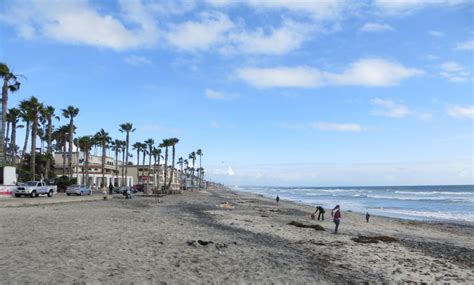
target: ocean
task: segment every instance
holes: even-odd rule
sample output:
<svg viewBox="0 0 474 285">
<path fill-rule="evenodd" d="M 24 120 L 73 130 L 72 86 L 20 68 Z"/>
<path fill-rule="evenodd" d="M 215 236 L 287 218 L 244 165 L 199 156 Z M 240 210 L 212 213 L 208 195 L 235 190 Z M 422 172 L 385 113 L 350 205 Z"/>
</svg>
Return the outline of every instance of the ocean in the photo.
<svg viewBox="0 0 474 285">
<path fill-rule="evenodd" d="M 474 223 L 474 185 L 462 185 L 460 186 L 404 186 L 370 187 L 278 187 L 236 186 L 236 190 L 244 192 L 250 192 L 273 198 L 279 195 L 281 199 L 288 200 L 315 206 L 320 205 L 329 210 L 333 208 L 338 203 L 343 211 L 351 211 L 363 213 L 369 212 L 371 215 L 375 215 L 405 219 L 418 220 L 469 223 Z"/>
</svg>

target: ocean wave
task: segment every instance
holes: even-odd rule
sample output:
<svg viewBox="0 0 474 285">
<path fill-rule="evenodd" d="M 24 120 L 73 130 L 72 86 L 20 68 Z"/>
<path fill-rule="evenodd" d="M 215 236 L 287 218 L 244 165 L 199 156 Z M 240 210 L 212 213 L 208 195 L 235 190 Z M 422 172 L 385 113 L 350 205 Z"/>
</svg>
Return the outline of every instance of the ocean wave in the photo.
<svg viewBox="0 0 474 285">
<path fill-rule="evenodd" d="M 378 199 L 396 200 L 409 201 L 435 201 L 456 202 L 474 202 L 474 198 L 468 197 L 464 198 L 458 197 L 459 198 L 438 197 L 408 197 L 392 196 L 372 195 L 367 195 L 367 198 Z"/>
<path fill-rule="evenodd" d="M 427 218 L 435 220 L 450 220 L 465 221 L 474 222 L 474 213 L 458 213 L 439 211 L 419 211 L 415 210 L 381 209 L 376 209 L 378 211 L 389 214 L 393 214 L 403 216 L 408 216 L 422 218 Z"/>
<path fill-rule="evenodd" d="M 423 192 L 417 191 L 419 192 L 411 191 L 396 191 L 393 193 L 399 194 L 403 194 L 422 195 L 434 195 L 438 194 L 445 195 L 473 195 L 474 197 L 474 191 L 472 192 L 455 192 L 437 191 L 429 191 Z"/>
</svg>

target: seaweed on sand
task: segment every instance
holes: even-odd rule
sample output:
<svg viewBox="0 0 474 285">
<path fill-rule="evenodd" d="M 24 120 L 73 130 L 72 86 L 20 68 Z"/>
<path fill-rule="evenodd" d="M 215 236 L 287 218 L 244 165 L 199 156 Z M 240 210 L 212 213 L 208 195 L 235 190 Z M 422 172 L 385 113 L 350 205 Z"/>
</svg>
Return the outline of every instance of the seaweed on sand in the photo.
<svg viewBox="0 0 474 285">
<path fill-rule="evenodd" d="M 306 228 L 312 228 L 318 231 L 325 231 L 325 230 L 322 226 L 318 225 L 312 225 L 300 223 L 300 222 L 293 221 L 288 224 L 288 225 L 292 225 L 297 227 Z"/>
</svg>

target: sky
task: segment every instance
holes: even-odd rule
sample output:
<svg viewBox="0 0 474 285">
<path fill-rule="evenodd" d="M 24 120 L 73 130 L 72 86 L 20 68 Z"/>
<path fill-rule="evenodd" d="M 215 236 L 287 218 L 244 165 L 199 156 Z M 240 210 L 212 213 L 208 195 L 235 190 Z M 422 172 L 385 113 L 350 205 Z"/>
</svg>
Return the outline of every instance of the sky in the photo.
<svg viewBox="0 0 474 285">
<path fill-rule="evenodd" d="M 473 70 L 474 62 L 474 5 L 471 1 L 451 0 L 370 0 L 360 1 L 326 0 L 311 1 L 257 0 L 228 1 L 224 0 L 181 1 L 135 0 L 101 1 L 6 0 L 0 8 L 0 61 L 7 63 L 14 72 L 26 76 L 19 92 L 10 95 L 9 108 L 34 95 L 59 111 L 69 105 L 78 106 L 77 135 L 91 135 L 103 128 L 114 138 L 125 139 L 118 129 L 120 123 L 132 122 L 137 129 L 131 136 L 132 142 L 153 138 L 157 142 L 170 137 L 178 137 L 177 156 L 185 156 L 199 148 L 203 150 L 202 164 L 208 179 L 230 185 L 304 186 L 474 184 L 474 134 Z M 66 124 L 64 117 L 57 125 Z"/>
</svg>

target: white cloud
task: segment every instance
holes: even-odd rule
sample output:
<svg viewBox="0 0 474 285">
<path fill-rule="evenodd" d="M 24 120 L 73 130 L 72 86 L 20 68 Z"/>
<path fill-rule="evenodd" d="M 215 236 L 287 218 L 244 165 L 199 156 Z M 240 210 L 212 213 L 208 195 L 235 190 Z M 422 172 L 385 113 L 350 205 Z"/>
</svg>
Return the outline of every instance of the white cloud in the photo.
<svg viewBox="0 0 474 285">
<path fill-rule="evenodd" d="M 448 115 L 452 117 L 463 119 L 463 118 L 468 119 L 474 119 L 474 105 L 467 105 L 463 106 L 459 105 L 448 106 L 447 111 Z"/>
<path fill-rule="evenodd" d="M 386 24 L 374 23 L 367 23 L 359 29 L 361 30 L 359 31 L 368 32 L 377 32 L 392 31 L 393 29 L 390 25 Z"/>
<path fill-rule="evenodd" d="M 452 82 L 462 82 L 466 81 L 469 77 L 470 76 L 470 72 L 463 66 L 456 62 L 452 61 L 448 61 L 441 64 L 440 69 L 441 67 L 441 73 L 440 71 L 441 76 L 442 76 Z"/>
<path fill-rule="evenodd" d="M 291 67 L 257 68 L 242 68 L 237 71 L 237 76 L 241 79 L 258 88 L 283 87 L 293 87 L 308 88 L 326 85 L 343 85 L 366 86 L 390 86 L 398 84 L 402 80 L 423 74 L 422 70 L 414 68 L 409 68 L 397 63 L 388 61 L 381 59 L 362 59 L 355 62 L 342 72 L 338 73 L 328 72 L 305 66 Z"/>
<path fill-rule="evenodd" d="M 308 35 L 311 30 L 308 25 L 299 24 L 291 21 L 284 21 L 283 25 L 278 28 L 270 28 L 268 32 L 265 32 L 261 27 L 252 32 L 245 32 L 247 31 L 233 33 L 229 36 L 229 40 L 235 42 L 235 51 L 251 54 L 281 55 L 287 53 L 300 47 L 303 42 L 307 39 Z"/>
<path fill-rule="evenodd" d="M 322 75 L 318 70 L 302 66 L 300 67 L 287 67 L 265 68 L 243 68 L 238 70 L 237 73 L 238 77 L 258 88 L 281 87 L 300 87 L 304 88 L 315 87 L 322 84 Z"/>
<path fill-rule="evenodd" d="M 210 89 L 206 89 L 205 92 L 205 96 L 210 99 L 219 100 L 227 99 L 223 93 Z"/>
<path fill-rule="evenodd" d="M 131 65 L 133 66 L 137 66 L 150 65 L 152 62 L 144 56 L 131 55 L 127 57 L 126 56 L 125 61 L 126 63 Z"/>
<path fill-rule="evenodd" d="M 461 50 L 474 50 L 474 39 L 473 39 L 458 43 L 457 42 L 456 49 Z"/>
<path fill-rule="evenodd" d="M 321 130 L 325 131 L 329 131 L 350 132 L 359 132 L 363 130 L 363 129 L 359 124 L 351 123 L 336 123 L 320 122 L 316 122 L 311 124 L 312 128 Z"/>
<path fill-rule="evenodd" d="M 444 36 L 444 33 L 439 31 L 432 30 L 428 32 L 429 35 L 433 37 L 440 37 Z"/>
<path fill-rule="evenodd" d="M 213 128 L 219 128 L 220 126 L 220 125 L 216 120 L 215 122 L 214 120 L 210 122 L 210 126 Z"/>
<path fill-rule="evenodd" d="M 432 6 L 451 6 L 458 5 L 463 3 L 467 3 L 470 1 L 462 0 L 375 0 L 374 4 L 383 12 L 389 14 L 400 14 L 409 13 L 414 11 L 420 9 Z"/>
<path fill-rule="evenodd" d="M 226 37 L 225 34 L 234 27 L 233 22 L 224 14 L 217 12 L 210 13 L 201 13 L 199 21 L 189 21 L 177 25 L 173 27 L 166 37 L 169 43 L 181 50 L 190 51 L 206 50 L 214 46 L 219 43 L 225 42 Z"/>
<path fill-rule="evenodd" d="M 120 50 L 154 45 L 158 39 L 158 30 L 139 2 L 133 1 L 121 1 L 121 7 L 128 12 L 124 14 L 128 21 L 134 24 L 135 28 L 128 28 L 121 20 L 114 16 L 100 13 L 86 1 L 57 1 L 53 2 L 44 0 L 19 2 L 9 6 L 1 16 L 2 20 L 15 27 L 23 38 L 30 39 L 36 36 L 42 36 L 60 42 L 72 44 L 87 45 L 109 48 Z"/>
<path fill-rule="evenodd" d="M 373 114 L 379 116 L 384 116 L 394 118 L 403 118 L 410 114 L 411 112 L 407 107 L 401 104 L 398 104 L 391 100 L 387 99 L 386 99 L 375 98 L 371 100 L 371 104 L 381 108 L 374 111 Z"/>
<path fill-rule="evenodd" d="M 236 5 L 245 5 L 258 10 L 263 10 L 267 9 L 276 10 L 283 10 L 299 15 L 308 15 L 315 20 L 323 20 L 336 19 L 340 18 L 344 11 L 351 7 L 351 2 L 344 0 L 329 0 L 307 1 L 281 0 L 245 0 L 241 1 L 219 0 L 207 0 L 207 3 L 218 7 L 222 7 Z"/>
</svg>

